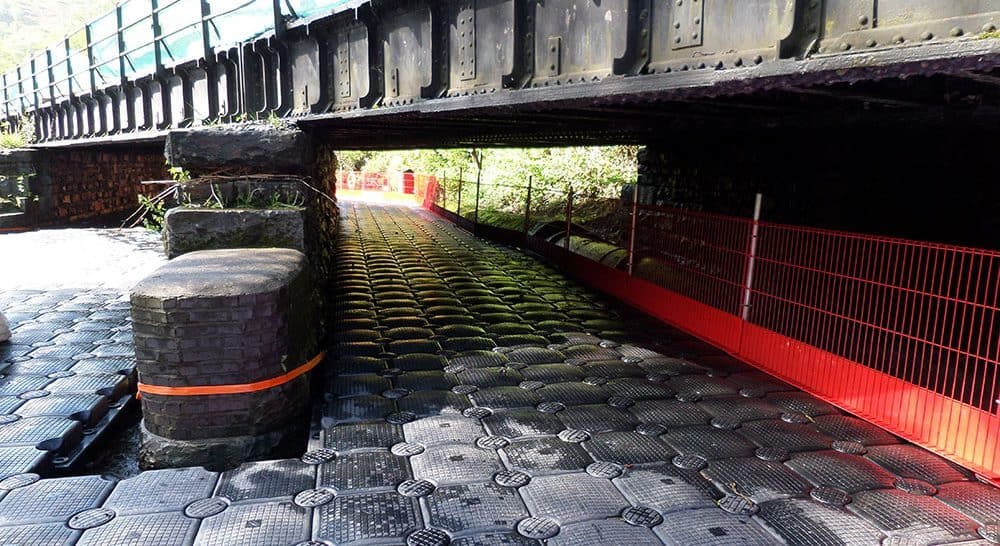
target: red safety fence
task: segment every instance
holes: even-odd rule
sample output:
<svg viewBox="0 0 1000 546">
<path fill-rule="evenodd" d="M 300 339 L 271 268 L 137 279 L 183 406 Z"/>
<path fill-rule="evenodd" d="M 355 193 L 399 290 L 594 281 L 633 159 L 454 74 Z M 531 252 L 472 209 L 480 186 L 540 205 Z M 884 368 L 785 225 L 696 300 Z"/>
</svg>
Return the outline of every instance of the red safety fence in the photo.
<svg viewBox="0 0 1000 546">
<path fill-rule="evenodd" d="M 375 192 L 387 194 L 413 195 L 418 201 L 422 201 L 428 185 L 436 178 L 432 175 L 417 174 L 412 172 L 385 173 L 381 172 L 350 171 L 337 171 L 337 190 L 352 192 Z"/>
<path fill-rule="evenodd" d="M 596 234 L 574 218 L 570 192 L 564 233 L 526 241 L 530 246 L 560 260 L 587 283 L 711 343 L 753 365 L 971 469 L 997 483 L 1000 479 L 1000 253 L 988 250 L 794 226 L 622 201 L 613 215 L 621 229 L 615 237 L 603 237 L 601 243 L 618 245 L 629 258 L 617 265 L 600 263 L 583 255 L 583 240 Z M 425 205 L 439 213 L 444 212 L 429 199 Z"/>
<path fill-rule="evenodd" d="M 1000 417 L 998 413 L 998 350 L 1000 346 L 1000 253 L 987 250 L 799 227 L 658 207 L 638 207 L 634 275 L 692 300 L 668 312 L 676 324 L 719 345 L 736 356 L 868 419 L 904 437 L 952 458 L 992 479 L 1000 478 Z M 755 225 L 757 230 L 756 247 L 751 253 Z"/>
<path fill-rule="evenodd" d="M 391 187 L 389 182 L 389 178 L 385 173 L 352 171 L 337 171 L 337 189 L 344 190 L 373 191 L 390 191 Z"/>
</svg>

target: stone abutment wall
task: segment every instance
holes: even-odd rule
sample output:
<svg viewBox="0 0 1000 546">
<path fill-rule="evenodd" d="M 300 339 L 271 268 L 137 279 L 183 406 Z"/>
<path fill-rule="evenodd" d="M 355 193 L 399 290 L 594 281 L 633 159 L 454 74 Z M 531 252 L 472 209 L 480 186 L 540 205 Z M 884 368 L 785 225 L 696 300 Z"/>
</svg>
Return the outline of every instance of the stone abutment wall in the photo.
<svg viewBox="0 0 1000 546">
<path fill-rule="evenodd" d="M 80 223 L 115 224 L 139 207 L 137 197 L 141 193 L 154 193 L 162 187 L 141 185 L 142 181 L 168 179 L 163 153 L 161 145 L 99 150 L 75 149 L 31 149 L 5 153 L 0 160 L 0 175 L 9 177 L 32 173 L 28 185 L 31 193 L 37 200 L 27 207 L 26 214 L 18 221 L 25 227 L 66 225 Z"/>
<path fill-rule="evenodd" d="M 36 161 L 38 172 L 36 179 L 39 199 L 39 224 L 45 225 L 105 220 L 109 222 L 119 221 L 138 207 L 137 196 L 142 193 L 154 193 L 160 190 L 161 186 L 142 186 L 141 181 L 169 179 L 161 145 L 148 148 L 131 147 L 118 150 L 45 150 L 40 153 L 41 161 Z"/>
</svg>

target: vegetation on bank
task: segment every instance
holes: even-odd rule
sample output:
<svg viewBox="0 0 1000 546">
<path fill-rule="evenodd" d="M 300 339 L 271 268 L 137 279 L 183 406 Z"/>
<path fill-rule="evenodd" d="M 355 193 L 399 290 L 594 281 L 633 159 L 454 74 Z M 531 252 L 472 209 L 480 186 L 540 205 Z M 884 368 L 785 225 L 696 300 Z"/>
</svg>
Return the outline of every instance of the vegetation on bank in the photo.
<svg viewBox="0 0 1000 546">
<path fill-rule="evenodd" d="M 11 149 L 24 147 L 34 141 L 34 126 L 31 119 L 23 116 L 16 125 L 4 121 L 0 121 L 0 149 Z"/>
<path fill-rule="evenodd" d="M 0 214 L 23 212 L 27 203 L 35 202 L 39 199 L 31 193 L 28 182 L 29 175 L 24 175 L 11 178 L 0 176 Z"/>
<path fill-rule="evenodd" d="M 91 0 L 84 2 L 73 0 L 35 0 L 28 2 L 21 0 L 0 0 L 0 73 L 6 72 L 17 66 L 22 66 L 28 61 L 65 38 L 69 39 L 71 48 L 80 49 L 85 47 L 85 34 L 83 26 L 95 18 L 114 8 L 116 0 Z M 0 150 L 23 147 L 33 142 L 34 136 L 32 120 L 24 117 L 16 126 L 0 121 Z"/>
<path fill-rule="evenodd" d="M 157 194 L 150 196 L 141 194 L 137 196 L 139 207 L 122 225 L 132 227 L 140 225 L 152 231 L 162 231 L 167 211 L 178 206 L 205 209 L 254 209 L 258 210 L 299 209 L 305 205 L 307 187 L 298 187 L 293 178 L 276 175 L 251 175 L 237 176 L 211 175 L 194 180 L 185 168 L 168 165 L 168 171 L 173 183 Z"/>
<path fill-rule="evenodd" d="M 447 194 L 447 209 L 456 210 L 459 192 L 462 197 L 461 213 L 467 217 L 475 211 L 475 181 L 480 180 L 479 202 L 481 222 L 487 215 L 505 225 L 518 223 L 523 218 L 530 177 L 532 200 L 532 218 L 540 220 L 561 215 L 568 191 L 574 192 L 574 201 L 584 215 L 593 206 L 604 212 L 610 202 L 617 206 L 623 186 L 635 183 L 638 175 L 637 146 L 465 149 L 413 150 L 388 152 L 348 151 L 338 153 L 340 168 L 344 170 L 395 173 L 409 169 L 421 174 L 435 175 Z"/>
<path fill-rule="evenodd" d="M 74 0 L 0 0 L 0 72 L 5 72 L 68 36 L 71 47 L 80 48 L 85 46 L 83 26 L 95 18 L 112 9 L 115 4 L 115 0 L 89 0 L 85 2 Z"/>
</svg>

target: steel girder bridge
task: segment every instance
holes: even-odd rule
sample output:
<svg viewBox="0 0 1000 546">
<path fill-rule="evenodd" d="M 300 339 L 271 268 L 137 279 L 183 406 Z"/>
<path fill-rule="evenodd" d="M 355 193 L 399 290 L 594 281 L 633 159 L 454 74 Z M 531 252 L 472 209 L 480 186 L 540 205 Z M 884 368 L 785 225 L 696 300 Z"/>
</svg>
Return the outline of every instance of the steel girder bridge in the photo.
<svg viewBox="0 0 1000 546">
<path fill-rule="evenodd" d="M 294 118 L 346 146 L 379 148 L 422 145 L 525 144 L 644 141 L 669 131 L 798 125 L 816 127 L 899 120 L 921 124 L 949 122 L 992 124 L 999 116 L 1000 0 L 445 0 L 130 0 L 2 76 L 1 117 L 12 123 L 33 122 L 39 145 L 93 144 L 158 139 L 169 129 L 281 117 Z"/>
</svg>

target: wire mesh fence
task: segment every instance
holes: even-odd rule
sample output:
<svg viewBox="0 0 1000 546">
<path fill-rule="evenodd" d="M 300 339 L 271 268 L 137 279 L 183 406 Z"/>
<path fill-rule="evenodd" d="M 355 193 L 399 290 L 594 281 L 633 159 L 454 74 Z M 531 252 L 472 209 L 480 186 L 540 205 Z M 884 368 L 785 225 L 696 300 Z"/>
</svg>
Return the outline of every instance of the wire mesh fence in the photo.
<svg viewBox="0 0 1000 546">
<path fill-rule="evenodd" d="M 625 287 L 600 287 L 633 301 L 668 296 L 674 308 L 664 313 L 674 324 L 712 341 L 723 349 L 897 433 L 998 480 L 1000 472 L 1000 253 L 989 250 L 810 228 L 639 203 L 630 187 L 618 188 L 618 197 L 574 192 L 573 187 L 494 186 L 461 180 L 442 185 L 435 205 L 460 213 L 468 227 L 489 226 L 519 233 L 525 243 L 549 245 L 607 272 L 592 276 L 602 282 L 617 278 Z"/>
</svg>

